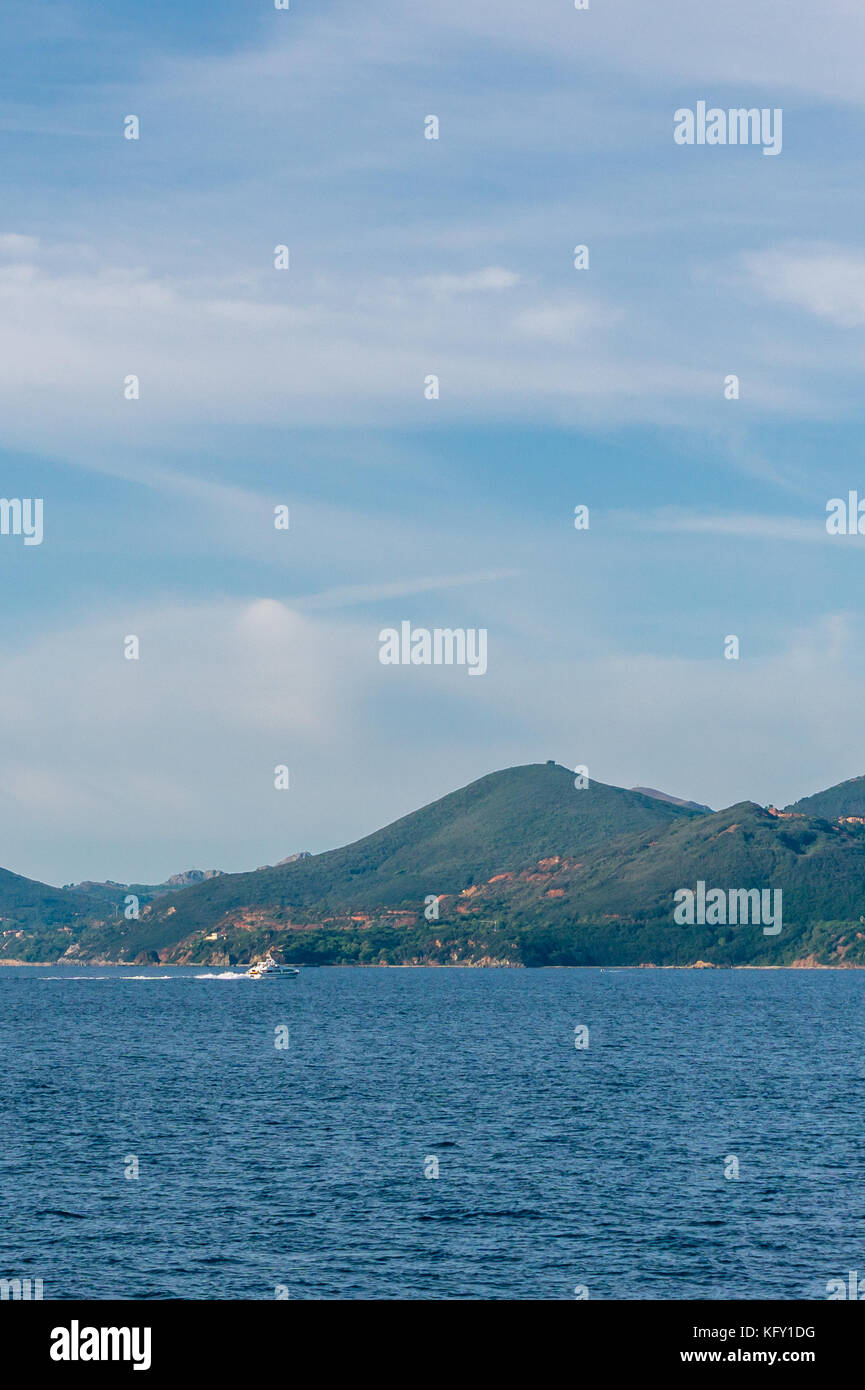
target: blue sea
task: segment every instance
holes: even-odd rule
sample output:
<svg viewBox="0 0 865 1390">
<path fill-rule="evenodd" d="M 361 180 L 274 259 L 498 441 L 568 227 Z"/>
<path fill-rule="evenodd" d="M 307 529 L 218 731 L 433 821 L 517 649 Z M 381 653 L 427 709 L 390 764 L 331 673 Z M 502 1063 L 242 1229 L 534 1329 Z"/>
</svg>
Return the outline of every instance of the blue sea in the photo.
<svg viewBox="0 0 865 1390">
<path fill-rule="evenodd" d="M 865 1269 L 865 973 L 854 971 L 391 969 L 304 969 L 298 979 L 247 980 L 217 969 L 46 968 L 1 968 L 0 1277 L 43 1278 L 45 1299 L 573 1299 L 578 1288 L 592 1299 L 825 1299 L 827 1280 Z"/>
</svg>

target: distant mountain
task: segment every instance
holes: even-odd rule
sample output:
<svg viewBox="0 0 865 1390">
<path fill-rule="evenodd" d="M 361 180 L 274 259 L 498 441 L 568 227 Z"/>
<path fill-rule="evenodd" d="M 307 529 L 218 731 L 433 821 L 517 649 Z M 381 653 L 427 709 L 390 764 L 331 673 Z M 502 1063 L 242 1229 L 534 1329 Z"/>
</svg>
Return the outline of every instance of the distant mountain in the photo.
<svg viewBox="0 0 865 1390">
<path fill-rule="evenodd" d="M 573 855 L 626 832 L 659 828 L 673 821 L 690 818 L 692 812 L 637 793 L 595 782 L 578 791 L 573 772 L 550 764 L 519 767 L 491 774 L 348 846 L 252 874 L 227 875 L 186 892 L 174 902 L 170 932 L 187 927 L 191 930 L 246 909 L 264 911 L 284 920 L 336 911 L 416 904 L 431 893 L 453 892 L 483 880 L 506 868 L 528 866 L 553 847 Z M 164 908 L 153 915 L 166 917 Z"/>
<path fill-rule="evenodd" d="M 287 864 L 291 864 L 303 859 L 307 859 L 312 857 L 309 851 L 301 851 L 290 854 L 278 861 L 276 865 L 266 865 L 260 866 L 256 872 L 266 869 L 276 867 L 280 867 Z"/>
<path fill-rule="evenodd" d="M 140 898 L 140 916 L 127 921 L 122 911 L 124 884 L 80 885 L 72 890 L 55 889 L 0 871 L 0 959 L 233 964 L 268 949 L 298 963 L 659 964 L 865 964 L 865 824 L 741 803 L 716 814 L 662 795 L 592 783 L 580 788 L 569 770 L 550 763 L 513 768 L 489 775 L 346 847 L 313 856 L 301 853 L 274 867 L 243 874 L 191 871 L 197 882 Z M 702 882 L 709 888 L 781 891 L 784 931 L 768 938 L 759 924 L 683 926 L 673 923 L 674 893 Z M 829 809 L 856 807 L 848 795 Z"/>
<path fill-rule="evenodd" d="M 97 897 L 103 902 L 107 899 L 116 898 L 117 894 L 134 893 L 141 900 L 148 900 L 219 876 L 224 872 L 217 869 L 206 870 L 192 869 L 172 875 L 164 882 L 156 885 L 138 884 L 124 884 L 113 881 L 84 881 L 63 886 L 65 891 L 71 891 Z"/>
<path fill-rule="evenodd" d="M 712 808 L 703 804 L 678 798 L 653 788 L 637 786 L 631 790 L 653 798 L 702 813 L 712 813 Z"/>
<path fill-rule="evenodd" d="M 163 884 L 157 885 L 153 891 L 164 890 L 171 890 L 200 883 L 223 875 L 223 871 L 218 869 L 203 870 L 191 869 L 170 876 Z"/>
<path fill-rule="evenodd" d="M 57 960 L 87 927 L 102 905 L 97 895 L 75 894 L 0 869 L 0 959 Z"/>
<path fill-rule="evenodd" d="M 543 923 L 547 947 L 557 939 L 558 963 L 688 963 L 698 957 L 713 964 L 783 964 L 813 956 L 825 963 L 865 963 L 865 826 L 832 824 L 806 817 L 786 818 L 747 801 L 718 813 L 669 825 L 659 834 L 626 836 L 591 851 L 578 862 L 561 857 L 545 860 L 530 874 L 509 875 L 473 894 L 468 905 L 456 904 L 468 926 L 471 918 L 503 918 L 517 927 Z M 674 927 L 672 919 L 675 892 L 682 888 L 694 889 L 699 880 L 710 888 L 766 888 L 782 890 L 783 932 L 776 938 L 764 938 L 760 926 Z"/>
<path fill-rule="evenodd" d="M 865 817 L 865 775 L 842 782 L 825 790 L 803 798 L 785 808 L 786 812 L 804 814 L 831 820 L 836 820 L 842 817 Z"/>
<path fill-rule="evenodd" d="M 8 928 L 26 921 L 51 923 L 56 922 L 66 922 L 70 917 L 83 918 L 92 910 L 93 904 L 86 893 L 82 893 L 79 901 L 71 900 L 67 891 L 29 879 L 0 868 L 0 926 Z"/>
<path fill-rule="evenodd" d="M 173 876 L 162 885 L 128 885 L 112 881 L 99 882 L 85 881 L 58 888 L 0 869 L 0 959 L 56 960 L 97 924 L 117 921 L 124 913 L 126 894 L 134 894 L 143 908 L 164 895 L 181 891 L 188 884 L 201 882 L 222 872 L 193 870 Z M 124 930 L 129 930 L 124 917 Z"/>
<path fill-rule="evenodd" d="M 865 934 L 857 927 L 865 905 L 865 827 L 832 825 L 779 815 L 747 801 L 717 814 L 595 782 L 578 791 L 572 773 L 555 765 L 531 765 L 490 775 L 345 848 L 255 875 L 228 875 L 172 899 L 172 914 L 158 904 L 152 909 L 152 947 L 163 950 L 204 930 L 216 931 L 229 951 L 249 942 L 277 943 L 295 959 L 314 958 L 319 943 L 339 958 L 353 958 L 347 932 L 361 950 L 364 932 L 395 932 L 400 947 L 421 955 L 458 923 L 451 958 L 460 959 L 467 946 L 493 956 L 496 936 L 505 930 L 513 956 L 536 963 L 647 962 L 776 963 L 812 957 L 830 961 L 865 959 Z M 683 929 L 672 923 L 673 894 L 702 880 L 711 887 L 781 889 L 785 925 L 782 942 L 765 937 L 759 927 Z M 435 927 L 424 916 L 424 904 L 431 894 L 440 898 Z M 820 924 L 857 924 L 847 932 Z"/>
<path fill-rule="evenodd" d="M 331 918 L 362 921 L 364 914 L 412 914 L 432 894 L 453 893 L 512 867 L 525 868 L 556 846 L 574 855 L 626 832 L 657 829 L 695 814 L 687 809 L 595 781 L 577 790 L 573 772 L 549 763 L 509 769 L 483 777 L 347 847 L 246 874 L 222 875 L 173 894 L 170 904 L 154 902 L 142 907 L 140 919 L 130 924 L 102 919 L 79 943 L 81 951 L 113 957 L 119 951 L 170 953 L 173 959 L 183 959 L 191 947 L 217 955 L 224 949 L 247 955 L 254 940 L 251 930 L 283 930 L 290 925 L 312 925 Z M 219 947 L 202 947 L 216 932 Z"/>
</svg>

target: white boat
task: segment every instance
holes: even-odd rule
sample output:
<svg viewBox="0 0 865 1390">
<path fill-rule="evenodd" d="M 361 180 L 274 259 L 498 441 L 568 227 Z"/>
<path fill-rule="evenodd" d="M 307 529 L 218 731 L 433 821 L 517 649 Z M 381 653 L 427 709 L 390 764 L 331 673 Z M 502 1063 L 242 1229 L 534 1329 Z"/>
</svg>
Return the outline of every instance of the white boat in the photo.
<svg viewBox="0 0 865 1390">
<path fill-rule="evenodd" d="M 294 967 L 277 963 L 269 952 L 264 960 L 253 964 L 246 973 L 248 978 L 257 979 L 272 975 L 291 976 L 299 976 L 299 970 Z"/>
</svg>

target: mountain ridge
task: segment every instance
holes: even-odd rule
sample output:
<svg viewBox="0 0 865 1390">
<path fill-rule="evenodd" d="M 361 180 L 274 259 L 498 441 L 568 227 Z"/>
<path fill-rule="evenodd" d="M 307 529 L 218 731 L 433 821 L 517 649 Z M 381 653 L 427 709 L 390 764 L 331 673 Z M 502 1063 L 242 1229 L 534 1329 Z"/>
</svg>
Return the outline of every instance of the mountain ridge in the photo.
<svg viewBox="0 0 865 1390">
<path fill-rule="evenodd" d="M 786 813 L 805 814 L 831 819 L 842 817 L 865 817 L 865 776 L 859 776 L 835 785 L 824 790 L 802 798 L 784 808 Z"/>
<path fill-rule="evenodd" d="M 704 813 L 712 813 L 713 808 L 705 804 L 673 796 L 657 789 L 643 786 L 637 786 L 630 789 L 656 799 Z"/>
<path fill-rule="evenodd" d="M 819 963 L 865 963 L 859 922 L 865 878 L 865 825 L 742 802 L 717 813 L 665 796 L 580 779 L 549 761 L 493 772 L 346 846 L 311 856 L 301 852 L 278 865 L 238 874 L 194 870 L 197 881 L 141 902 L 139 917 L 127 922 L 115 895 L 129 885 L 96 885 L 102 892 L 54 889 L 0 870 L 0 959 L 230 963 L 269 948 L 300 962 L 545 963 L 786 963 L 812 958 Z M 671 931 L 672 894 L 703 880 L 724 890 L 771 886 L 784 891 L 785 939 L 769 942 L 757 932 Z M 844 811 L 845 786 L 857 796 L 862 778 L 820 794 Z"/>
</svg>

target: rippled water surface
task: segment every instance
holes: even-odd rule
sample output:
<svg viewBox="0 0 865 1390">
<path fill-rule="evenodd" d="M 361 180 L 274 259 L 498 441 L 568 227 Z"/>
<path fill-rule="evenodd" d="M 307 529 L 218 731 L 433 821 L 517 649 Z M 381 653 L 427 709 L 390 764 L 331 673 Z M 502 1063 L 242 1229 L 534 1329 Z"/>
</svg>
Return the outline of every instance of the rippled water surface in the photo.
<svg viewBox="0 0 865 1390">
<path fill-rule="evenodd" d="M 571 1298 L 580 1284 L 595 1298 L 826 1298 L 826 1280 L 865 1268 L 865 974 L 854 971 L 766 971 L 307 969 L 296 979 L 243 980 L 214 970 L 52 969 L 1 968 L 0 1277 L 43 1277 L 45 1298 L 273 1298 L 279 1285 L 293 1298 Z M 589 1027 L 589 1048 L 574 1048 L 575 1026 Z M 739 1159 L 738 1181 L 724 1175 L 730 1155 Z M 124 1176 L 132 1154 L 138 1158 L 139 1179 Z M 286 1026 L 289 1046 L 274 1046 Z"/>
</svg>

